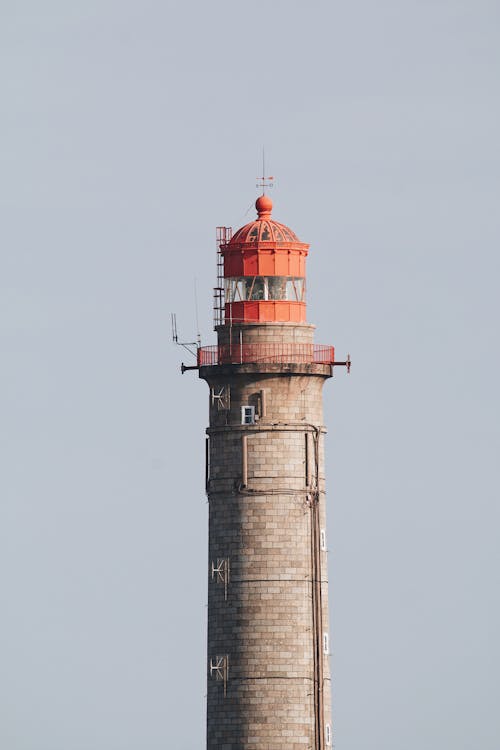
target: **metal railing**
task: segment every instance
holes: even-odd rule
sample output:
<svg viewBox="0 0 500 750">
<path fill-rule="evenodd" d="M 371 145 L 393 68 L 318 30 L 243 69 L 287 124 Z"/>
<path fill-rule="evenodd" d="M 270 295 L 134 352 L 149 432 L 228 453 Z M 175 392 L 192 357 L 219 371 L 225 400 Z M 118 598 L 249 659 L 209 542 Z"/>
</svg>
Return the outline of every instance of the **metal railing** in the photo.
<svg viewBox="0 0 500 750">
<path fill-rule="evenodd" d="M 327 345 L 291 343 L 236 343 L 229 345 L 200 347 L 197 351 L 197 366 L 209 366 L 227 364 L 260 363 L 289 363 L 308 364 L 313 363 L 330 365 L 334 364 L 334 347 Z"/>
</svg>

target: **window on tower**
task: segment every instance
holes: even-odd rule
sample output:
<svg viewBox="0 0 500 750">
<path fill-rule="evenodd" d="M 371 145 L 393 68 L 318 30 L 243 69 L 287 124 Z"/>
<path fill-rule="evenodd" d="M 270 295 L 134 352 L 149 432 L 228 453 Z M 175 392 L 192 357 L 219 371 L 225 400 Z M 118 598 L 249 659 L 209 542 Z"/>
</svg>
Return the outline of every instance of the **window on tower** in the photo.
<svg viewBox="0 0 500 750">
<path fill-rule="evenodd" d="M 325 529 L 321 529 L 320 534 L 320 546 L 322 551 L 327 551 L 326 535 L 326 531 Z"/>
<path fill-rule="evenodd" d="M 243 425 L 248 424 L 255 424 L 255 406 L 251 405 L 246 405 L 241 407 L 241 420 Z"/>
<path fill-rule="evenodd" d="M 332 744 L 332 740 L 331 725 L 327 722 L 325 729 L 325 740 L 327 745 L 329 746 Z"/>
</svg>

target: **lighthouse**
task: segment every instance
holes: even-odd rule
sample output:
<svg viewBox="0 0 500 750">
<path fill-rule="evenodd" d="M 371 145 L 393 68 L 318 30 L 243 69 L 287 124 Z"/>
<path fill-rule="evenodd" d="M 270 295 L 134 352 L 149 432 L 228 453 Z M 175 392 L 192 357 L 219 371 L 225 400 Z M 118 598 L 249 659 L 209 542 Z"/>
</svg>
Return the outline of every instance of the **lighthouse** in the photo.
<svg viewBox="0 0 500 750">
<path fill-rule="evenodd" d="M 206 440 L 206 487 L 209 511 L 207 689 L 207 750 L 309 750 L 324 750 L 332 745 L 330 662 L 331 638 L 329 629 L 324 451 L 325 430 L 322 403 L 323 384 L 333 375 L 333 366 L 351 363 L 335 361 L 333 346 L 314 343 L 314 326 L 307 322 L 306 291 L 306 264 L 309 248 L 290 228 L 274 220 L 271 199 L 263 193 L 256 201 L 257 218 L 233 233 L 229 227 L 217 228 L 217 257 L 218 279 L 214 294 L 216 345 L 197 348 L 197 369 L 209 388 L 209 423 Z"/>
</svg>

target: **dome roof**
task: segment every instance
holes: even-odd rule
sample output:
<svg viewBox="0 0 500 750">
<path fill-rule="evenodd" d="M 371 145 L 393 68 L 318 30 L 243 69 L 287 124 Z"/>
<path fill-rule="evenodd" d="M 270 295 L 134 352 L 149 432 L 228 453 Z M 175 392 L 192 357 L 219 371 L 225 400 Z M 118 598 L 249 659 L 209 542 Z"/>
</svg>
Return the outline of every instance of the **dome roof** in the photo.
<svg viewBox="0 0 500 750">
<path fill-rule="evenodd" d="M 233 236 L 228 244 L 233 245 L 243 243 L 271 242 L 276 243 L 299 243 L 300 241 L 296 235 L 290 228 L 271 219 L 271 212 L 273 204 L 271 198 L 266 195 L 262 195 L 257 200 L 255 204 L 258 214 L 258 218 L 240 228 Z"/>
</svg>

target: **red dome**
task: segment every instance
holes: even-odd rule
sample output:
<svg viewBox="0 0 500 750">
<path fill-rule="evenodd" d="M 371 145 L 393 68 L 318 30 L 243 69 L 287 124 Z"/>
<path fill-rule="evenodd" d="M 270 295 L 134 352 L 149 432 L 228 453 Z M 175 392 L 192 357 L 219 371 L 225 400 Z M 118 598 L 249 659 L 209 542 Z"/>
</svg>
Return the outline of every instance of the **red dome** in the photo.
<svg viewBox="0 0 500 750">
<path fill-rule="evenodd" d="M 271 219 L 271 214 L 273 203 L 270 197 L 266 195 L 262 195 L 257 199 L 255 204 L 258 214 L 258 218 L 240 228 L 234 235 L 228 245 L 244 243 L 270 242 L 277 243 L 289 242 L 296 243 L 300 242 L 297 236 L 290 228 Z"/>
<path fill-rule="evenodd" d="M 300 241 L 291 229 L 284 225 L 272 220 L 258 219 L 247 224 L 238 230 L 229 242 L 229 245 L 240 243 L 267 242 L 291 242 L 296 243 Z"/>
</svg>

